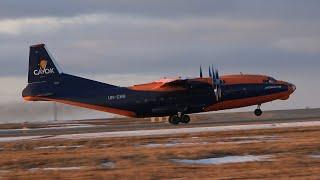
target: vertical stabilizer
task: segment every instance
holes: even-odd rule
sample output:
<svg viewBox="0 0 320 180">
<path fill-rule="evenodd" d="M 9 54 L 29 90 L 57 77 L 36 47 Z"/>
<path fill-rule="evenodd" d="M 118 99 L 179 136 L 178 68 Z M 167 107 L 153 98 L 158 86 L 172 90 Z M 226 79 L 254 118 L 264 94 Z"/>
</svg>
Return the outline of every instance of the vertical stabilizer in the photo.
<svg viewBox="0 0 320 180">
<path fill-rule="evenodd" d="M 61 71 L 59 71 L 57 64 L 54 63 L 54 61 L 47 50 L 45 46 L 45 44 L 38 44 L 36 45 L 30 46 L 29 59 L 29 60 L 28 83 L 43 82 L 51 81 L 58 78 Z"/>
</svg>

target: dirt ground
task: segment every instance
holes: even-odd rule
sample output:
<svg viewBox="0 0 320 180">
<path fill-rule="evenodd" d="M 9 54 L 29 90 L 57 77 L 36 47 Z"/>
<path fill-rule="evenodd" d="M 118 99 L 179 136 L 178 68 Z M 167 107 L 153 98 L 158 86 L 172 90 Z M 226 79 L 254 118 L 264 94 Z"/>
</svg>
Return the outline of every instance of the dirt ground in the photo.
<svg viewBox="0 0 320 180">
<path fill-rule="evenodd" d="M 163 137 L 159 136 L 119 138 L 107 138 L 72 140 L 30 140 L 0 143 L 0 179 L 258 179 L 262 178 L 269 179 L 320 179 L 320 127 L 301 128 L 235 131 L 230 132 L 186 134 Z M 241 156 L 244 155 L 268 155 L 270 158 L 260 161 L 233 163 L 211 164 L 193 164 L 177 162 L 177 159 L 193 159 L 213 158 L 231 156 Z"/>
</svg>

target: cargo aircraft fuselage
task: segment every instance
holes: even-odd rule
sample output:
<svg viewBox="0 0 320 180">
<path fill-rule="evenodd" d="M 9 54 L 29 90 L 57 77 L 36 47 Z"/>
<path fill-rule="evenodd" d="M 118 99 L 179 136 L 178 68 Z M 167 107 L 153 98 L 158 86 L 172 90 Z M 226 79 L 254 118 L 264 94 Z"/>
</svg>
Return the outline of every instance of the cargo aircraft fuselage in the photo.
<svg viewBox="0 0 320 180">
<path fill-rule="evenodd" d="M 144 84 L 136 85 L 129 87 L 120 87 L 63 73 L 59 70 L 57 65 L 49 54 L 44 44 L 30 46 L 28 84 L 22 93 L 23 98 L 28 101 L 53 101 L 97 110 L 132 117 L 144 118 L 145 117 L 156 117 L 169 116 L 169 122 L 173 124 L 187 123 L 191 120 L 188 114 L 237 108 L 255 105 L 259 106 L 254 112 L 259 117 L 262 113 L 259 105 L 276 100 L 287 100 L 296 88 L 293 84 L 286 82 L 277 80 L 271 77 L 262 75 L 251 75 L 243 74 L 219 76 L 218 71 L 209 67 L 209 77 L 203 77 L 201 69 L 200 77 L 196 78 L 184 79 L 179 78 L 173 79 L 164 79 Z"/>
</svg>

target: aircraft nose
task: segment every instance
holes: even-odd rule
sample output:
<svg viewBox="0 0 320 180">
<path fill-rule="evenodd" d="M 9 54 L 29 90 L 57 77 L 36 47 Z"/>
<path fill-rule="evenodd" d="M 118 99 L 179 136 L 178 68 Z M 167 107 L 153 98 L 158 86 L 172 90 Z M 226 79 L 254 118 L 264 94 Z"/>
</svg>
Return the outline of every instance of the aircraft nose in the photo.
<svg viewBox="0 0 320 180">
<path fill-rule="evenodd" d="M 291 94 L 292 93 L 296 90 L 296 86 L 294 84 L 288 83 L 288 87 Z"/>
</svg>

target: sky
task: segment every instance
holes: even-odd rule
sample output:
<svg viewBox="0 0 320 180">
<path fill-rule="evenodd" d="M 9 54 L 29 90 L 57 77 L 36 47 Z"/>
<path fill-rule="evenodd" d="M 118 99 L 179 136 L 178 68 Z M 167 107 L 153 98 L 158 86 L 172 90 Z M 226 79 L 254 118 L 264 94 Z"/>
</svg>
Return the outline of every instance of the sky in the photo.
<svg viewBox="0 0 320 180">
<path fill-rule="evenodd" d="M 24 102 L 21 97 L 21 92 L 27 83 L 27 70 L 29 45 L 44 42 L 64 72 L 113 84 L 124 86 L 151 81 L 165 77 L 195 77 L 199 75 L 199 66 L 202 65 L 204 69 L 212 64 L 219 69 L 221 74 L 236 74 L 241 72 L 245 73 L 270 75 L 278 79 L 291 82 L 297 86 L 297 90 L 288 101 L 277 101 L 263 105 L 262 109 L 284 109 L 314 107 L 320 107 L 320 96 L 318 95 L 320 71 L 320 10 L 320 1 L 316 0 L 198 0 L 91 0 L 58 0 L 52 1 L 30 0 L 26 1 L 14 0 L 0 0 L 0 108 L 1 122 L 39 120 L 52 118 L 52 104 L 44 103 Z M 110 114 L 59 105 L 62 119 L 110 117 Z M 253 110 L 254 107 L 239 109 L 242 111 Z"/>
</svg>

